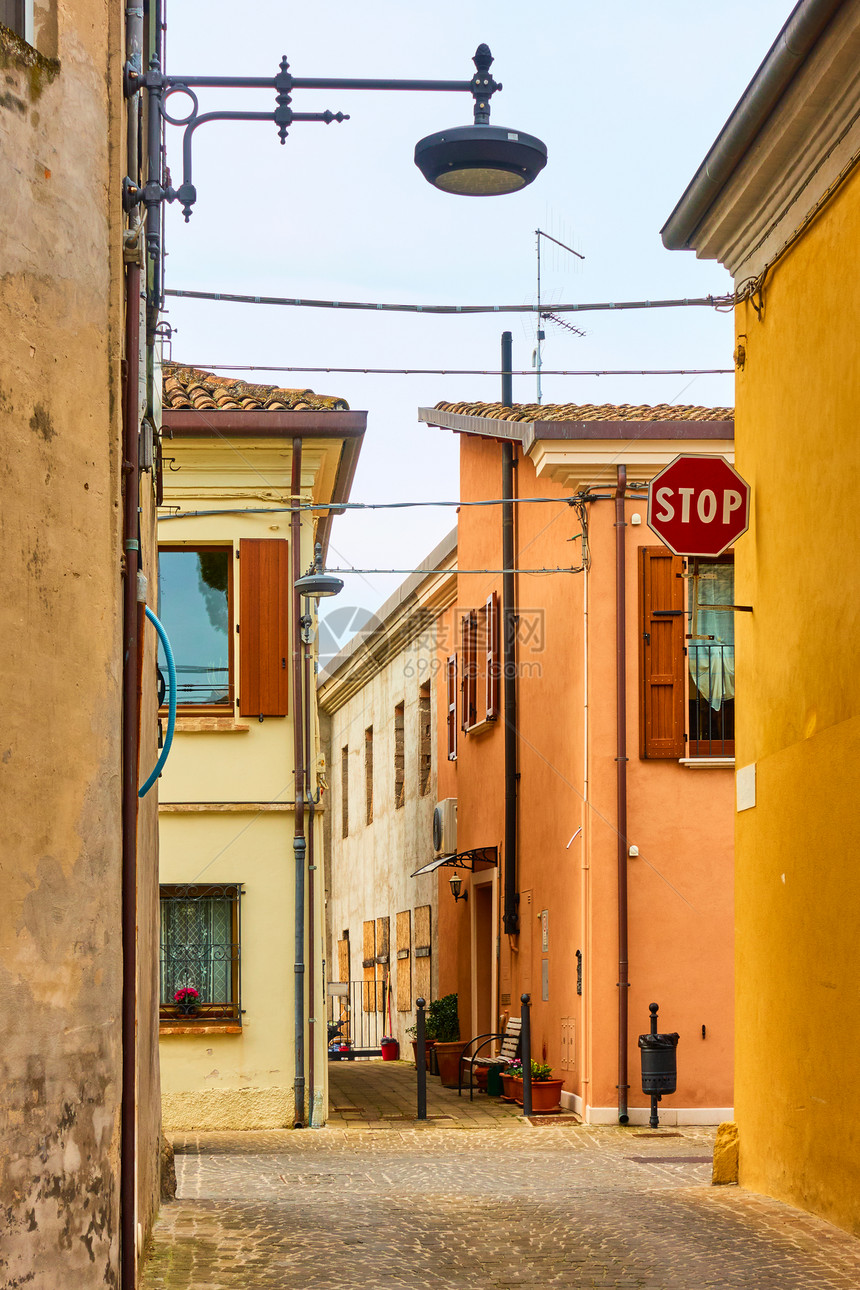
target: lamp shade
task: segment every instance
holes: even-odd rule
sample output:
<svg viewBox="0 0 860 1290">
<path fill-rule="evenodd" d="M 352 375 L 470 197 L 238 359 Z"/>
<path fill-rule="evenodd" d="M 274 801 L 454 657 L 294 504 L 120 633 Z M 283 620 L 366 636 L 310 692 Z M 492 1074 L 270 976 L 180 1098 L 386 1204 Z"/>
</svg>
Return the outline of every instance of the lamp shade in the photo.
<svg viewBox="0 0 860 1290">
<path fill-rule="evenodd" d="M 338 594 L 343 588 L 344 584 L 340 578 L 323 572 L 312 571 L 295 580 L 294 589 L 303 596 L 310 598 L 317 599 L 328 597 Z"/>
<path fill-rule="evenodd" d="M 482 196 L 506 194 L 523 188 L 533 181 L 547 163 L 546 145 L 534 136 L 503 127 L 478 124 L 438 132 L 423 139 L 415 147 L 415 163 L 428 181 L 441 190 L 460 195 Z"/>
</svg>

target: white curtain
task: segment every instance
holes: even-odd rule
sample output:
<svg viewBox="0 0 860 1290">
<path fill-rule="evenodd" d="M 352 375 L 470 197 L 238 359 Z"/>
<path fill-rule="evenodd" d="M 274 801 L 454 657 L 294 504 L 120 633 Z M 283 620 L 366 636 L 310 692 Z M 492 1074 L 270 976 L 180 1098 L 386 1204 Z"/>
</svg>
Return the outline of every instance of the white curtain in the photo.
<svg viewBox="0 0 860 1290">
<path fill-rule="evenodd" d="M 712 637 L 712 640 L 690 640 L 688 647 L 688 658 L 692 682 L 714 711 L 719 711 L 725 701 L 734 698 L 735 687 L 734 634 L 734 613 L 729 609 L 709 608 L 709 606 L 731 606 L 734 602 L 734 569 L 732 564 L 706 564 L 699 562 L 698 577 L 690 581 L 691 595 L 697 595 L 698 609 L 694 633 L 700 637 Z"/>
</svg>

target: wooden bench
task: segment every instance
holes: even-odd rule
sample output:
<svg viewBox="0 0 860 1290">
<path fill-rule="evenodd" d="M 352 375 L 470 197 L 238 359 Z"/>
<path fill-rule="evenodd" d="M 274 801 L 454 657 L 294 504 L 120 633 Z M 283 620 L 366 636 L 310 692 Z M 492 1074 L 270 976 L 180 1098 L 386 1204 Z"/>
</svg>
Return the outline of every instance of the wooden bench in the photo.
<svg viewBox="0 0 860 1290">
<path fill-rule="evenodd" d="M 485 1069 L 496 1068 L 501 1069 L 519 1056 L 521 1035 L 521 1018 L 517 1017 L 508 1019 L 504 1032 L 480 1035 L 470 1039 L 463 1049 L 459 1063 L 458 1084 L 458 1096 L 462 1095 L 464 1074 L 468 1068 L 470 1100 L 473 1100 L 475 1068 Z M 497 1040 L 502 1040 L 498 1056 L 478 1056 L 482 1049 Z M 479 1046 L 470 1055 L 466 1055 L 475 1043 Z"/>
</svg>

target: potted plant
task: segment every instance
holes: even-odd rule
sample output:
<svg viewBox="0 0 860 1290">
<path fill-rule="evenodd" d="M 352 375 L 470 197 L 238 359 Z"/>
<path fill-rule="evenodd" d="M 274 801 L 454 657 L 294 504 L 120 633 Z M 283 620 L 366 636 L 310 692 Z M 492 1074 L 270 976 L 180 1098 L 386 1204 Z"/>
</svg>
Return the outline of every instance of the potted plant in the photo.
<svg viewBox="0 0 860 1290">
<path fill-rule="evenodd" d="M 417 1068 L 418 1061 L 417 1054 L 417 1026 L 414 1025 L 407 1028 L 405 1033 L 410 1038 L 413 1051 L 413 1057 Z M 427 1035 L 425 1026 L 425 1050 L 424 1055 L 425 1069 L 429 1070 L 430 1062 L 430 1052 L 434 1045 L 435 1041 Z"/>
<path fill-rule="evenodd" d="M 435 1040 L 434 1050 L 440 1079 L 444 1087 L 453 1088 L 458 1087 L 458 1066 L 463 1046 L 460 1036 L 457 993 L 453 993 L 431 1002 L 428 1009 L 427 1026 L 427 1034 Z"/>
<path fill-rule="evenodd" d="M 199 992 L 193 987 L 187 986 L 175 990 L 174 999 L 179 1015 L 186 1016 L 198 1015 L 200 1008 L 200 999 Z"/>
<path fill-rule="evenodd" d="M 512 1102 L 517 1101 L 517 1089 L 522 1085 L 522 1062 L 516 1058 L 500 1071 L 500 1075 L 503 1089 L 502 1100 Z"/>
<path fill-rule="evenodd" d="M 531 1059 L 531 1076 L 532 1112 L 536 1114 L 552 1113 L 560 1109 L 560 1097 L 564 1079 L 552 1079 L 552 1067 L 548 1064 Z M 522 1080 L 517 1083 L 516 1103 L 522 1107 Z"/>
</svg>

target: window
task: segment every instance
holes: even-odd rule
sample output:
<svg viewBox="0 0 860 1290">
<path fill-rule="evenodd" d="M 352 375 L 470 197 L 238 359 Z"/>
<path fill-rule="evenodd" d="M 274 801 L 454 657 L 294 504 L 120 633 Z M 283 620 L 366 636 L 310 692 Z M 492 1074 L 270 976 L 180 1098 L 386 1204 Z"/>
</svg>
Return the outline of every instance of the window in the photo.
<svg viewBox="0 0 860 1290">
<path fill-rule="evenodd" d="M 405 708 L 403 701 L 395 706 L 394 719 L 394 794 L 395 810 L 403 807 L 405 800 Z"/>
<path fill-rule="evenodd" d="M 239 911 L 240 884 L 161 885 L 161 978 L 160 1015 L 162 1020 L 181 1020 L 190 1024 L 236 1020 L 241 1016 L 239 983 L 240 934 Z M 177 1000 L 176 993 L 187 989 L 196 991 L 195 1011 L 187 1015 L 182 1009 L 182 999 Z"/>
<path fill-rule="evenodd" d="M 464 614 L 461 625 L 462 643 L 462 698 L 461 727 L 466 732 L 483 722 L 496 720 L 499 714 L 499 690 L 500 668 L 499 645 L 499 610 L 497 593 L 493 592 L 480 610 L 472 610 Z"/>
<path fill-rule="evenodd" d="M 34 41 L 34 25 L 33 0 L 0 0 L 0 23 L 7 27 L 15 34 L 32 45 Z"/>
<path fill-rule="evenodd" d="M 431 686 L 429 681 L 420 684 L 419 693 L 418 711 L 419 729 L 419 795 L 424 796 L 429 792 L 432 772 L 432 733 L 431 710 Z"/>
<path fill-rule="evenodd" d="M 344 746 L 341 751 L 341 822 L 342 838 L 347 838 L 349 833 L 349 753 L 348 746 Z"/>
<path fill-rule="evenodd" d="M 171 643 L 177 671 L 178 702 L 181 707 L 218 712 L 234 710 L 234 639 L 239 639 L 239 713 L 248 716 L 285 716 L 288 711 L 289 679 L 289 615 L 290 579 L 287 541 L 283 539 L 242 539 L 235 553 L 233 546 L 163 547 L 159 553 L 159 614 Z M 233 578 L 237 555 L 239 572 L 239 606 L 238 637 L 233 627 Z M 160 654 L 162 673 L 166 676 L 166 664 Z"/>
<path fill-rule="evenodd" d="M 711 561 L 696 558 L 689 561 L 687 574 L 689 631 L 687 636 L 688 686 L 688 757 L 734 756 L 734 704 L 735 682 L 734 653 L 734 575 L 733 556 Z"/>
<path fill-rule="evenodd" d="M 447 709 L 447 750 L 448 760 L 456 760 L 457 756 L 457 658 L 456 654 L 448 657 L 446 661 Z"/>
<path fill-rule="evenodd" d="M 159 615 L 170 641 L 177 673 L 177 699 L 180 706 L 232 707 L 232 651 L 230 647 L 230 629 L 232 601 L 232 547 L 162 548 L 159 553 Z M 167 674 L 166 661 L 159 645 L 159 665 L 165 678 Z"/>
<path fill-rule="evenodd" d="M 365 789 L 366 825 L 370 825 L 373 820 L 373 727 L 368 727 L 365 732 Z"/>
<path fill-rule="evenodd" d="M 734 756 L 734 721 L 733 556 L 721 557 L 718 561 L 684 560 L 662 547 L 640 548 L 640 755 L 651 760 Z"/>
</svg>

